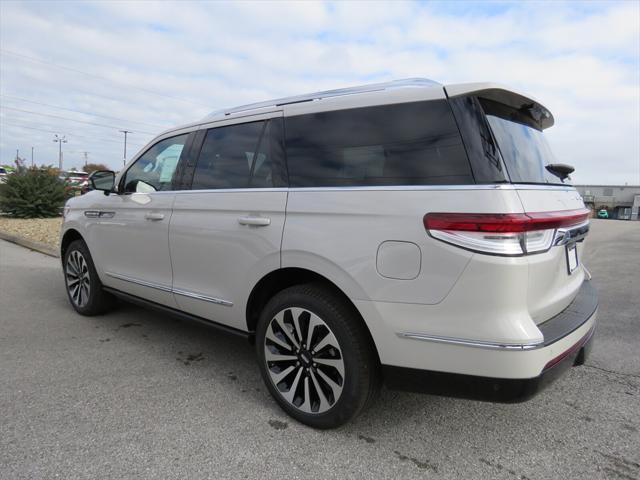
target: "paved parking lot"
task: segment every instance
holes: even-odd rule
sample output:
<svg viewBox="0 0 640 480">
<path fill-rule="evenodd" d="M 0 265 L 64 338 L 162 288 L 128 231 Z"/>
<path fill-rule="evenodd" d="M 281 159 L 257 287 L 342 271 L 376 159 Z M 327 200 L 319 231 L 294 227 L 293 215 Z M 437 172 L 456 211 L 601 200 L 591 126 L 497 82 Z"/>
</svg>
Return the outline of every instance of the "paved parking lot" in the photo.
<svg viewBox="0 0 640 480">
<path fill-rule="evenodd" d="M 332 431 L 315 431 L 293 421 L 283 414 L 263 387 L 251 347 L 242 340 L 126 304 L 104 317 L 84 318 L 75 314 L 67 302 L 58 260 L 0 241 L 0 478 L 32 478 L 403 478 L 565 479 L 570 478 L 640 479 L 640 222 L 594 221 L 585 261 L 600 292 L 599 326 L 592 355 L 585 367 L 572 369 L 560 382 L 526 404 L 502 405 L 411 394 L 384 390 L 375 406 L 348 426 Z"/>
</svg>

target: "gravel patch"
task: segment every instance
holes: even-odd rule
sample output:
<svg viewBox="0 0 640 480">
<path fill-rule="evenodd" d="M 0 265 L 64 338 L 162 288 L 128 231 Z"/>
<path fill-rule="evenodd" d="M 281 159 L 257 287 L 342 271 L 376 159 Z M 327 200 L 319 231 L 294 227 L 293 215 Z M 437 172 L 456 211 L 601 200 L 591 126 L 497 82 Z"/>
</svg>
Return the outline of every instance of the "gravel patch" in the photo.
<svg viewBox="0 0 640 480">
<path fill-rule="evenodd" d="M 62 217 L 41 219 L 19 219 L 4 217 L 0 216 L 0 232 L 2 232 L 25 238 L 32 241 L 42 243 L 57 249 L 59 242 L 59 236 L 63 218 Z"/>
</svg>

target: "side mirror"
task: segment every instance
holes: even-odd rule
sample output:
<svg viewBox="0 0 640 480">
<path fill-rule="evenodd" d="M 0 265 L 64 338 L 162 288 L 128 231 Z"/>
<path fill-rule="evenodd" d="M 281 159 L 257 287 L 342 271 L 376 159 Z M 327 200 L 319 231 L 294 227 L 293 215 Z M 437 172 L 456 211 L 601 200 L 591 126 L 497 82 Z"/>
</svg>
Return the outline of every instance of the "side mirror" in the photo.
<svg viewBox="0 0 640 480">
<path fill-rule="evenodd" d="M 115 183 L 115 174 L 113 171 L 103 170 L 93 172 L 89 177 L 89 180 L 91 185 L 94 190 L 98 190 L 103 191 L 105 195 L 107 195 L 112 192 L 113 192 Z"/>
</svg>

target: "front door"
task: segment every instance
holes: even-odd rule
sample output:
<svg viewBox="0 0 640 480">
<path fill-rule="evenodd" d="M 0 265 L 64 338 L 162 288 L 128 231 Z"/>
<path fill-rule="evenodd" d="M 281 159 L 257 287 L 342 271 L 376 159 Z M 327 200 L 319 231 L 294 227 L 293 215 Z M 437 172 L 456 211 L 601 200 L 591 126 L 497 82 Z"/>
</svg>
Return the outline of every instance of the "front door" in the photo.
<svg viewBox="0 0 640 480">
<path fill-rule="evenodd" d="M 88 229 L 91 245 L 95 246 L 91 254 L 96 257 L 103 283 L 107 286 L 165 305 L 176 307 L 171 291 L 172 273 L 168 239 L 169 224 L 175 195 L 174 188 L 175 184 L 174 173 L 183 153 L 189 134 L 184 134 L 161 140 L 150 148 L 129 167 L 119 182 L 119 192 L 105 197 L 100 203 L 99 217 Z"/>
<path fill-rule="evenodd" d="M 179 308 L 192 314 L 246 331 L 246 302 L 251 289 L 265 273 L 280 268 L 280 247 L 284 225 L 287 194 L 284 178 L 281 113 L 272 113 L 246 120 L 241 124 L 228 124 L 201 132 L 202 145 L 197 162 L 193 167 L 192 191 L 177 192 L 170 228 L 170 250 L 173 268 L 173 291 Z"/>
</svg>

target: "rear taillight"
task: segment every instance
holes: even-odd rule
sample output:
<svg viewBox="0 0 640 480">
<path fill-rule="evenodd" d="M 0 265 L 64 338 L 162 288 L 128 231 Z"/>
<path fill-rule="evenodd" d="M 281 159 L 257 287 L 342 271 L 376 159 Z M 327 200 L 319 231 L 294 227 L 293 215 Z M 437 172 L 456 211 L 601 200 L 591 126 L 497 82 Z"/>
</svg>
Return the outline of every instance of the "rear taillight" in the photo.
<svg viewBox="0 0 640 480">
<path fill-rule="evenodd" d="M 436 239 L 478 252 L 499 255 L 516 256 L 543 252 L 551 248 L 557 229 L 570 227 L 587 222 L 590 212 L 586 209 L 553 212 L 512 214 L 491 214 L 443 213 L 429 213 L 424 216 L 423 221 L 425 228 L 430 235 Z"/>
</svg>

